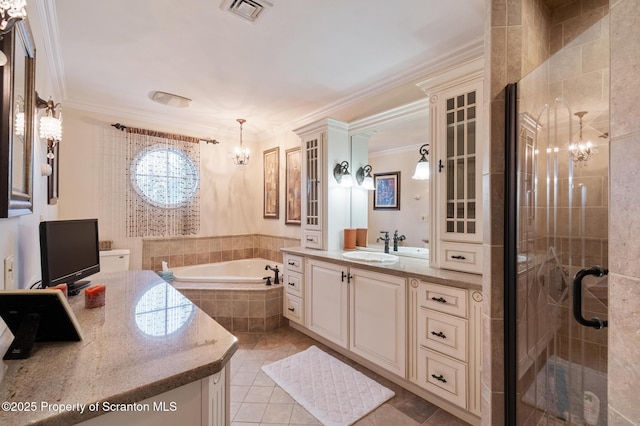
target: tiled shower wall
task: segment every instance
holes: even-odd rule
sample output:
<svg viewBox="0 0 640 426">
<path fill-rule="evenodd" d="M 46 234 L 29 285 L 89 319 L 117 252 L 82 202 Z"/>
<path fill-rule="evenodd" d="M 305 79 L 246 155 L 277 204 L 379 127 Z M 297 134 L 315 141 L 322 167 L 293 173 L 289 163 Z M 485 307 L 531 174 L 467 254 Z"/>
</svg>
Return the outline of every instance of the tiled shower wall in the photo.
<svg viewBox="0 0 640 426">
<path fill-rule="evenodd" d="M 279 263 L 283 262 L 281 248 L 296 246 L 300 245 L 300 239 L 287 238 L 256 234 L 249 234 L 245 235 L 237 235 L 202 237 L 156 237 L 143 239 L 142 258 L 142 269 L 161 270 L 163 261 L 167 262 L 170 268 L 259 257 Z"/>
</svg>

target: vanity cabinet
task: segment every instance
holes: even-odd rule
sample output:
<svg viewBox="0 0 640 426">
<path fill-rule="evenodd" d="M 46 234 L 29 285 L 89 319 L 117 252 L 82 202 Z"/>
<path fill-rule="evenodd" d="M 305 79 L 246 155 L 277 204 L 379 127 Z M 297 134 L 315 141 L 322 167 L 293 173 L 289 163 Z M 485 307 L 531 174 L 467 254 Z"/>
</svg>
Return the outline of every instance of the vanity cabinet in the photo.
<svg viewBox="0 0 640 426">
<path fill-rule="evenodd" d="M 402 377 L 406 375 L 406 280 L 398 277 L 369 271 L 357 268 L 310 259 L 307 263 L 306 277 L 307 327 L 313 332 Z"/>
<path fill-rule="evenodd" d="M 413 376 L 410 378 L 420 386 L 446 400 L 478 415 L 480 414 L 480 310 L 482 297 L 480 292 L 474 291 L 470 294 L 469 290 L 412 280 L 411 287 L 412 314 L 415 326 L 412 334 L 414 353 Z"/>
<path fill-rule="evenodd" d="M 349 349 L 353 352 L 374 363 L 402 377 L 406 376 L 406 279 L 398 277 L 354 268 L 350 268 L 351 281 L 349 285 L 350 311 L 350 341 Z"/>
<path fill-rule="evenodd" d="M 306 318 L 307 328 L 319 335 L 344 348 L 348 348 L 348 297 L 349 293 L 347 279 L 350 279 L 348 268 L 342 265 L 325 262 L 307 258 L 306 269 L 305 297 L 306 307 Z"/>
<path fill-rule="evenodd" d="M 301 206 L 301 242 L 303 247 L 324 250 L 338 249 L 342 247 L 342 233 L 344 229 L 350 227 L 350 207 L 348 190 L 339 187 L 333 176 L 333 169 L 336 165 L 350 158 L 347 124 L 327 117 L 293 131 L 301 138 L 302 147 Z"/>
<path fill-rule="evenodd" d="M 303 257 L 285 253 L 283 257 L 284 268 L 283 269 L 283 283 L 285 288 L 285 292 L 283 300 L 284 306 L 283 313 L 284 317 L 303 326 L 305 325 L 304 308 L 304 259 Z"/>
<path fill-rule="evenodd" d="M 431 238 L 431 260 L 432 266 L 472 273 L 482 273 L 482 152 L 487 147 L 483 137 L 484 109 L 482 67 L 480 60 L 447 74 L 446 78 L 437 78 L 418 84 L 430 97 L 430 138 L 433 144 L 431 155 L 432 168 L 434 172 L 432 182 L 432 205 L 436 206 L 431 232 L 436 238 Z"/>
</svg>

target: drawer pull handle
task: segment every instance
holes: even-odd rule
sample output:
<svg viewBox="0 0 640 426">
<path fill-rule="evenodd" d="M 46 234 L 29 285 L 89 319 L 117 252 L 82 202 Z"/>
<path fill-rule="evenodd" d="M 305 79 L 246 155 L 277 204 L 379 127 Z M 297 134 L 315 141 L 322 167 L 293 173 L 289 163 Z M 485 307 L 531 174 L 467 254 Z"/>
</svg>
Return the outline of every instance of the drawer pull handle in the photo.
<svg viewBox="0 0 640 426">
<path fill-rule="evenodd" d="M 442 332 L 441 331 L 437 332 L 431 331 L 431 334 L 435 336 L 439 337 L 443 339 L 446 339 L 446 335 Z"/>
<path fill-rule="evenodd" d="M 446 379 L 444 379 L 443 375 L 436 376 L 435 374 L 430 375 L 435 379 L 442 382 L 442 383 L 446 383 L 447 382 Z"/>
<path fill-rule="evenodd" d="M 461 260 L 466 260 L 466 257 L 461 255 L 452 255 L 451 257 L 452 259 Z"/>
<path fill-rule="evenodd" d="M 288 285 L 293 286 L 295 286 L 295 283 L 289 282 L 288 281 Z"/>
<path fill-rule="evenodd" d="M 316 240 L 312 237 L 307 237 L 306 240 L 308 242 L 313 242 Z"/>
<path fill-rule="evenodd" d="M 290 260 L 289 262 L 288 260 L 288 265 L 293 266 L 297 265 L 296 264 L 295 262 Z M 308 239 L 307 241 L 309 241 Z"/>
<path fill-rule="evenodd" d="M 296 310 L 293 308 L 288 308 L 289 311 L 293 312 Z"/>
<path fill-rule="evenodd" d="M 447 303 L 447 300 L 441 297 L 432 297 L 431 299 L 434 301 L 445 304 Z"/>
</svg>

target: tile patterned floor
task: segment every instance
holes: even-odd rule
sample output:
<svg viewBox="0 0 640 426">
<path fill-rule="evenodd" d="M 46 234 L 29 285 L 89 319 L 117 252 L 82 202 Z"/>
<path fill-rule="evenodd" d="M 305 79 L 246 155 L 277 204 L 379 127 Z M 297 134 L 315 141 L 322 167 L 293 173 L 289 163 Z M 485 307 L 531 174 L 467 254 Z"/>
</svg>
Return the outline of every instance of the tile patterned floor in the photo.
<svg viewBox="0 0 640 426">
<path fill-rule="evenodd" d="M 468 424 L 352 361 L 290 327 L 283 327 L 268 333 L 234 333 L 239 339 L 239 348 L 231 361 L 231 412 L 232 426 L 321 425 L 317 420 L 278 386 L 261 370 L 261 366 L 275 361 L 304 350 L 313 344 L 397 393 L 394 397 L 354 424 L 360 426 L 412 426 L 416 425 L 443 426 L 464 426 Z"/>
</svg>

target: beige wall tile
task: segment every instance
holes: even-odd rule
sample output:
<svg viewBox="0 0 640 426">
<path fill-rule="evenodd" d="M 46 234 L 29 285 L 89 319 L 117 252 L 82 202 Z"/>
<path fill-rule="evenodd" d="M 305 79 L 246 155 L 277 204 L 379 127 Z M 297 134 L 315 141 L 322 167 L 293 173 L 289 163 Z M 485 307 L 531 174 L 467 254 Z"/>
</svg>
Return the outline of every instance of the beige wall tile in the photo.
<svg viewBox="0 0 640 426">
<path fill-rule="evenodd" d="M 616 307 L 610 311 L 609 320 L 610 353 L 609 360 L 609 378 L 611 385 L 609 389 L 610 406 L 620 413 L 630 419 L 640 419 L 640 407 L 637 396 L 638 384 L 640 380 L 640 353 L 638 349 L 640 345 L 640 336 L 637 331 L 640 327 L 640 312 L 637 307 L 640 299 L 640 280 L 613 274 L 609 277 L 610 295 L 610 305 Z"/>
</svg>

